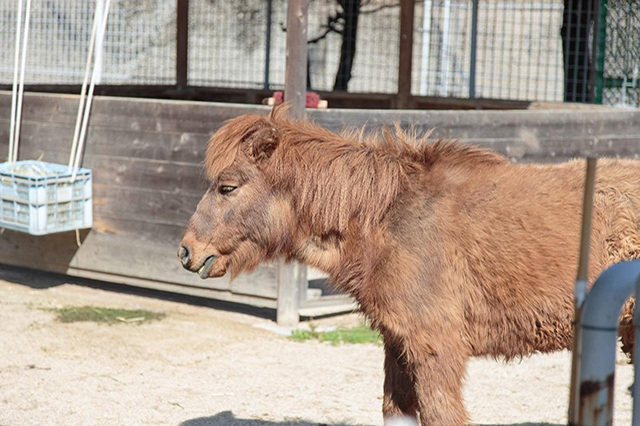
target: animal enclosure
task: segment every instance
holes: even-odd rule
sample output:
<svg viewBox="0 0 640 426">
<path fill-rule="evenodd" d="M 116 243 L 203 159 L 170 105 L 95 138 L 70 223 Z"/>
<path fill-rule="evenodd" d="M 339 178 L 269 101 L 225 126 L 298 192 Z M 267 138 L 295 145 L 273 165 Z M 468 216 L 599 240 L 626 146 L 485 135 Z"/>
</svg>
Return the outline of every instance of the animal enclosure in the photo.
<svg viewBox="0 0 640 426">
<path fill-rule="evenodd" d="M 529 3 L 516 0 L 426 0 L 414 2 L 411 25 L 412 45 L 400 47 L 401 1 L 397 0 L 345 1 L 343 9 L 335 0 L 310 1 L 309 26 L 309 87 L 320 92 L 375 94 L 389 100 L 405 86 L 414 97 L 434 97 L 545 101 L 573 101 L 638 106 L 640 43 L 637 30 L 640 20 L 640 3 L 636 0 L 604 0 L 599 10 L 593 0 L 543 0 Z M 173 91 L 163 90 L 163 96 L 193 96 L 190 92 L 177 93 L 184 87 L 225 89 L 218 99 L 227 99 L 234 89 L 271 92 L 283 88 L 285 43 L 286 2 L 282 0 L 252 0 L 237 2 L 194 0 L 159 0 L 140 2 L 114 1 L 101 57 L 101 84 L 174 87 Z M 26 83 L 46 86 L 77 85 L 81 80 L 81 66 L 88 41 L 95 2 L 66 0 L 35 3 Z M 0 0 L 0 43 L 10 48 L 0 51 L 0 85 L 10 83 L 15 1 Z M 412 59 L 410 81 L 403 81 L 399 71 L 410 66 L 406 58 Z M 579 54 L 567 53 L 577 49 L 586 50 Z"/>
<path fill-rule="evenodd" d="M 277 308 L 278 269 L 274 266 L 260 267 L 252 275 L 241 275 L 231 283 L 227 278 L 204 280 L 183 270 L 175 254 L 185 225 L 207 187 L 201 166 L 208 139 L 226 120 L 245 113 L 268 114 L 267 107 L 179 101 L 166 101 L 97 97 L 89 129 L 84 165 L 93 170 L 94 226 L 90 231 L 81 231 L 82 246 L 78 247 L 73 232 L 37 237 L 6 230 L 0 240 L 0 263 L 10 264 L 133 285 L 202 296 L 273 309 Z M 311 117 L 327 128 L 338 131 L 346 124 L 374 128 L 397 121 L 405 128 L 413 124 L 421 132 L 436 126 L 434 137 L 451 137 L 494 149 L 517 161 L 559 161 L 586 155 L 637 157 L 640 130 L 636 124 L 640 118 L 640 113 L 634 111 L 590 108 L 581 109 L 513 111 L 386 111 L 340 110 L 313 111 Z M 53 162 L 64 161 L 73 129 L 77 105 L 77 96 L 27 93 L 25 97 L 21 158 L 40 158 Z M 337 309 L 352 309 L 349 300 L 340 295 L 318 298 L 317 291 L 306 292 L 306 285 L 299 295 L 297 314 L 312 315 Z M 3 91 L 0 95 L 0 150 L 7 148 L 11 94 Z"/>
</svg>

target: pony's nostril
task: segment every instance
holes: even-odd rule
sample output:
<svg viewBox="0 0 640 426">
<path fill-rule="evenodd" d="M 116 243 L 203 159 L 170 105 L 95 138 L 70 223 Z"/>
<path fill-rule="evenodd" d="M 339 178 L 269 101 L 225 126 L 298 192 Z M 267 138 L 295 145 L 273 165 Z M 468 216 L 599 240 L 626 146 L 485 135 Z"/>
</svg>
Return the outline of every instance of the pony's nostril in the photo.
<svg viewBox="0 0 640 426">
<path fill-rule="evenodd" d="M 183 265 L 183 266 L 187 266 L 190 260 L 190 252 L 188 247 L 183 245 L 182 247 L 181 245 L 178 251 L 178 257 Z"/>
</svg>

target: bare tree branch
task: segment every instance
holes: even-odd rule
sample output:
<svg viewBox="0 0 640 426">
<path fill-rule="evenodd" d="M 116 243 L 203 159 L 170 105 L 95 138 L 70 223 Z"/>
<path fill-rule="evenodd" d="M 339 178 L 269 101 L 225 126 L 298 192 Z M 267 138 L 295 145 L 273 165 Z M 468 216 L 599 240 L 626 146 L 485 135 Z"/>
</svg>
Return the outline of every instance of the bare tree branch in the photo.
<svg viewBox="0 0 640 426">
<path fill-rule="evenodd" d="M 376 13 L 382 10 L 390 8 L 395 8 L 400 6 L 399 3 L 397 4 L 384 4 L 374 8 L 370 9 L 362 9 L 360 10 L 360 14 L 371 14 Z"/>
</svg>

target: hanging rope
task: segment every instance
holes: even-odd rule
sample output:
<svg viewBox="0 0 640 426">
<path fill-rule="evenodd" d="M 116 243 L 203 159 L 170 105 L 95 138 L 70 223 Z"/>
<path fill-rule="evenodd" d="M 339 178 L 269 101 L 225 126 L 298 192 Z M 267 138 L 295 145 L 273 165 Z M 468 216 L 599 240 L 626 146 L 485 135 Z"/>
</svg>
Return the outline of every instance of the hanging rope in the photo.
<svg viewBox="0 0 640 426">
<path fill-rule="evenodd" d="M 73 167 L 72 178 L 72 182 L 75 180 L 80 163 L 86 139 L 86 134 L 95 86 L 95 82 L 99 71 L 94 62 L 88 93 L 86 97 L 86 104 L 84 101 L 84 94 L 86 90 L 86 85 L 91 62 L 93 58 L 94 43 L 98 29 L 98 11 L 96 7 L 96 13 L 94 17 L 94 26 L 93 26 L 89 52 L 81 96 L 73 142 L 69 160 L 69 167 Z M 102 19 L 99 23 L 99 44 L 101 45 L 104 37 L 111 0 L 106 0 L 103 13 Z M 80 124 L 80 117 L 84 106 L 81 126 Z M 80 127 L 80 133 L 77 132 Z"/>
<path fill-rule="evenodd" d="M 10 128 L 9 149 L 8 162 L 12 163 L 17 161 L 20 133 L 20 128 L 24 87 L 24 80 L 30 19 L 31 0 L 27 0 L 24 21 L 24 35 L 22 35 L 22 13 L 23 1 L 19 0 L 17 17 L 16 40 L 14 70 L 14 77 L 12 91 L 12 99 Z M 19 83 L 18 82 L 18 69 L 20 74 Z"/>
</svg>

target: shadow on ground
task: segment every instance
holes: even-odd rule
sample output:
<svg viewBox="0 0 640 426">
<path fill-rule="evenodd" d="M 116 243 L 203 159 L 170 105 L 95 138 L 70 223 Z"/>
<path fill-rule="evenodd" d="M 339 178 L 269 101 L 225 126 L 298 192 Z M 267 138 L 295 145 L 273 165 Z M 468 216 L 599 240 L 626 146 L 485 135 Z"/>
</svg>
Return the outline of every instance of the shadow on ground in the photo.
<svg viewBox="0 0 640 426">
<path fill-rule="evenodd" d="M 109 282 L 69 276 L 52 272 L 48 272 L 15 266 L 0 265 L 0 280 L 22 285 L 41 290 L 66 284 L 76 285 L 108 291 L 188 304 L 196 306 L 202 306 L 231 312 L 242 313 L 272 320 L 276 319 L 275 309 L 260 308 L 242 304 L 217 300 L 208 298 L 188 295 Z"/>
<path fill-rule="evenodd" d="M 234 414 L 230 411 L 225 411 L 209 417 L 204 417 L 188 420 L 180 424 L 180 426 L 351 426 L 345 423 L 325 423 L 311 422 L 303 420 L 287 420 L 280 422 L 255 419 L 250 419 L 236 418 Z"/>
<path fill-rule="evenodd" d="M 69 276 L 62 274 L 8 265 L 0 265 L 0 280 L 22 285 L 41 290 L 66 284 L 78 285 L 108 291 L 121 293 L 199 306 L 208 307 L 219 310 L 246 314 L 274 321 L 276 320 L 276 309 L 263 308 L 237 303 L 212 299 L 204 297 L 194 296 L 109 282 Z M 326 280 L 314 280 L 309 287 L 321 289 L 323 295 L 338 294 L 332 291 Z M 342 314 L 317 315 L 313 319 L 320 319 Z M 302 317 L 301 320 L 307 320 L 309 317 Z"/>
<path fill-rule="evenodd" d="M 527 422 L 525 423 L 507 423 L 509 424 L 502 423 L 480 424 L 473 424 L 470 426 L 563 426 L 566 424 L 548 423 L 545 422 L 541 423 L 537 423 Z"/>
<path fill-rule="evenodd" d="M 280 422 L 255 419 L 250 419 L 236 418 L 232 411 L 225 411 L 209 417 L 204 417 L 188 420 L 180 424 L 180 426 L 351 426 L 346 423 L 321 423 L 302 420 L 287 420 Z M 529 422 L 525 423 L 501 424 L 473 424 L 469 426 L 563 426 L 562 424 L 550 423 L 536 423 Z"/>
</svg>

